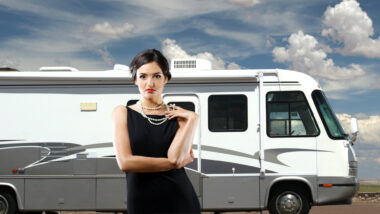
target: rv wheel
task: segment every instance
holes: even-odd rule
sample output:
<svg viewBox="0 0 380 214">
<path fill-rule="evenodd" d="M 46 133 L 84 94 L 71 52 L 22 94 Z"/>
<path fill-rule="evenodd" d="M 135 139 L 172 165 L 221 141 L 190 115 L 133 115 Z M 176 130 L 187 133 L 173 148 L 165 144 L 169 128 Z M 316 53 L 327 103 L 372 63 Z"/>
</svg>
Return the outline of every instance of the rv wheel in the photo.
<svg viewBox="0 0 380 214">
<path fill-rule="evenodd" d="M 14 197 L 9 192 L 4 190 L 0 190 L 0 214 L 15 214 L 17 209 L 17 205 Z"/>
<path fill-rule="evenodd" d="M 268 207 L 270 214 L 308 214 L 310 209 L 310 204 L 307 198 L 306 193 L 304 190 L 297 188 L 292 188 L 280 187 L 276 190 L 275 190 L 271 197 L 269 202 Z"/>
</svg>

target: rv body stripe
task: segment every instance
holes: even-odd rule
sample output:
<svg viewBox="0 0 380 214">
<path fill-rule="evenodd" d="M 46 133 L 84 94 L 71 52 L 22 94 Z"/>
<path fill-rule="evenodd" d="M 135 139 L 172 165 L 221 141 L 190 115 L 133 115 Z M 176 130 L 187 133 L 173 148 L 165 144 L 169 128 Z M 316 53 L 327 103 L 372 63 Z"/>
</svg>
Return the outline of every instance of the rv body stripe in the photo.
<svg viewBox="0 0 380 214">
<path fill-rule="evenodd" d="M 72 143 L 65 143 L 59 142 L 55 143 L 51 142 L 37 142 L 33 143 L 27 143 L 5 144 L 0 144 L 0 148 L 15 147 L 36 146 L 45 147 L 50 149 L 50 154 L 46 156 L 39 161 L 41 163 L 50 161 L 55 159 L 60 158 L 71 155 L 81 152 L 86 151 L 86 149 L 102 148 L 108 148 L 113 147 L 113 143 L 109 142 L 85 145 L 81 145 Z M 246 165 L 216 160 L 201 159 L 202 170 L 205 173 L 217 174 L 222 173 L 232 173 L 232 168 L 235 168 L 236 173 L 255 173 L 261 168 Z M 330 151 L 318 150 L 307 149 L 287 148 L 281 149 L 269 149 L 265 150 L 265 161 L 272 163 L 277 164 L 284 166 L 288 166 L 279 160 L 278 157 L 281 154 L 291 152 L 328 152 Z M 201 145 L 202 151 L 206 151 L 252 159 L 259 160 L 259 151 L 252 155 L 245 153 L 213 146 Z M 196 161 L 191 162 L 189 168 L 198 169 Z M 198 145 L 195 144 L 191 147 L 195 150 L 198 150 Z M 268 173 L 272 173 L 274 171 L 267 170 Z"/>
<path fill-rule="evenodd" d="M 82 151 L 88 149 L 98 148 L 102 148 L 113 147 L 113 143 L 111 142 L 107 142 L 105 143 L 89 144 L 90 145 L 79 146 L 68 148 L 67 147 L 66 151 L 79 151 L 77 150 Z"/>
<path fill-rule="evenodd" d="M 68 148 L 81 146 L 79 144 L 60 142 L 32 142 L 28 143 L 24 143 L 4 144 L 0 144 L 0 148 L 3 149 L 9 148 L 26 147 L 35 146 L 40 147 L 47 148 L 51 151 L 48 155 L 41 157 L 41 159 L 38 163 L 48 162 L 48 161 L 52 160 L 66 156 L 78 153 L 79 152 L 85 151 L 85 149 L 72 151 L 67 150 Z M 33 163 L 35 164 L 38 162 Z"/>
<path fill-rule="evenodd" d="M 295 152 L 330 152 L 328 151 L 322 150 L 306 149 L 288 148 L 282 148 L 280 149 L 268 149 L 264 150 L 265 155 L 265 161 L 289 167 L 289 166 L 280 161 L 278 158 L 279 155 L 284 153 Z M 253 158 L 258 160 L 259 158 L 259 152 L 256 152 L 253 157 Z"/>
</svg>

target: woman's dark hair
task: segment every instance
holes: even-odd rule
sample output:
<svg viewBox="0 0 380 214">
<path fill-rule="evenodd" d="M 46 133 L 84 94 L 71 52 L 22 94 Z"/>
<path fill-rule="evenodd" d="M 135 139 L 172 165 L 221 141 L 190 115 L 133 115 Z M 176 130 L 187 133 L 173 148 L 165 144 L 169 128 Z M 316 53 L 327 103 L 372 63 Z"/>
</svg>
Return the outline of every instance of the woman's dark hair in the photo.
<svg viewBox="0 0 380 214">
<path fill-rule="evenodd" d="M 171 78 L 171 74 L 169 70 L 169 65 L 167 59 L 163 56 L 161 52 L 155 49 L 148 49 L 143 51 L 136 55 L 130 64 L 130 71 L 134 82 L 136 79 L 137 70 L 142 66 L 145 64 L 152 62 L 156 62 L 158 64 L 162 71 L 165 77 L 167 77 L 169 81 Z"/>
</svg>

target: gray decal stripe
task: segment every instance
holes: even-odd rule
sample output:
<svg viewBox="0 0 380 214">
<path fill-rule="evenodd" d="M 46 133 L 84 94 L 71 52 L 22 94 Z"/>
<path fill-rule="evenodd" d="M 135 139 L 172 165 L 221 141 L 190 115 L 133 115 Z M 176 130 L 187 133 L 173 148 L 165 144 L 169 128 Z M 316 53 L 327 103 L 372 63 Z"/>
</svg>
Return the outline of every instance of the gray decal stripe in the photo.
<svg viewBox="0 0 380 214">
<path fill-rule="evenodd" d="M 72 151 L 83 150 L 95 148 L 102 148 L 113 147 L 113 143 L 111 142 L 105 142 L 107 143 L 102 143 L 92 144 L 80 146 L 72 147 L 65 150 L 67 151 Z"/>
<path fill-rule="evenodd" d="M 201 146 L 202 151 L 208 151 L 220 153 L 225 154 L 237 156 L 242 157 L 250 158 L 254 158 L 254 156 L 249 154 L 236 151 L 232 150 L 225 149 L 217 147 L 202 145 Z M 194 149 L 194 144 L 193 147 Z"/>
<path fill-rule="evenodd" d="M 42 147 L 49 148 L 50 150 L 50 154 L 41 160 L 40 162 L 46 162 L 55 159 L 74 154 L 85 150 L 81 149 L 83 150 L 68 151 L 67 148 L 76 147 L 80 146 L 79 145 L 79 144 L 60 142 L 31 142 L 27 143 L 19 143 L 11 144 L 13 143 L 4 144 L 0 144 L 0 148 L 13 147 L 37 146 Z"/>
<path fill-rule="evenodd" d="M 3 139 L 1 140 L 0 138 L 0 142 L 6 142 L 19 141 L 24 141 L 21 139 L 11 139 L 7 140 Z"/>
<path fill-rule="evenodd" d="M 264 151 L 264 153 L 265 161 L 281 165 L 285 166 L 289 166 L 285 164 L 278 160 L 278 156 L 281 154 L 291 152 L 301 152 L 305 151 L 316 152 L 316 151 L 321 152 L 330 152 L 328 151 L 323 150 L 305 149 L 288 148 L 284 149 L 268 149 Z M 255 153 L 253 158 L 255 159 L 259 159 L 259 151 Z"/>
<path fill-rule="evenodd" d="M 281 154 L 289 152 L 301 152 L 305 151 L 316 152 L 331 152 L 329 151 L 321 150 L 305 149 L 289 148 L 286 148 L 282 149 L 268 149 L 264 151 L 265 155 L 265 161 L 285 166 L 289 166 L 285 164 L 278 160 L 278 156 Z M 245 153 L 235 151 L 216 147 L 210 146 L 201 145 L 202 151 L 209 151 L 214 152 L 231 155 L 259 160 L 259 151 L 258 151 L 253 155 L 252 155 Z M 197 145 L 193 145 L 193 149 L 197 149 Z"/>
<path fill-rule="evenodd" d="M 201 166 L 201 171 L 202 173 L 211 174 L 226 174 L 233 173 L 232 169 L 234 168 L 235 169 L 234 173 L 258 173 L 260 172 L 260 168 L 247 165 L 239 164 L 230 162 L 214 160 L 204 159 L 202 159 L 201 162 L 202 168 Z M 194 161 L 186 166 L 184 167 L 196 170 L 197 170 L 197 158 L 194 158 Z M 277 173 L 275 172 L 270 170 L 266 170 L 267 173 Z"/>
</svg>

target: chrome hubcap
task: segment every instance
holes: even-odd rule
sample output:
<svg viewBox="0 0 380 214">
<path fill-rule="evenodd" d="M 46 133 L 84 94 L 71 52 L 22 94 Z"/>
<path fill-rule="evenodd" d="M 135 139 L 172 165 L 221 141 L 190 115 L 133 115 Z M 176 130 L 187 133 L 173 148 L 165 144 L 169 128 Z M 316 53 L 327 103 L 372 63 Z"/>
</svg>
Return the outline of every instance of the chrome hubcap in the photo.
<svg viewBox="0 0 380 214">
<path fill-rule="evenodd" d="M 0 214 L 6 214 L 8 210 L 8 203 L 6 199 L 1 195 L 0 196 Z"/>
<path fill-rule="evenodd" d="M 293 192 L 288 192 L 279 196 L 276 202 L 277 210 L 279 213 L 284 214 L 296 214 L 300 211 L 302 206 L 302 202 L 300 196 L 297 194 Z"/>
</svg>

